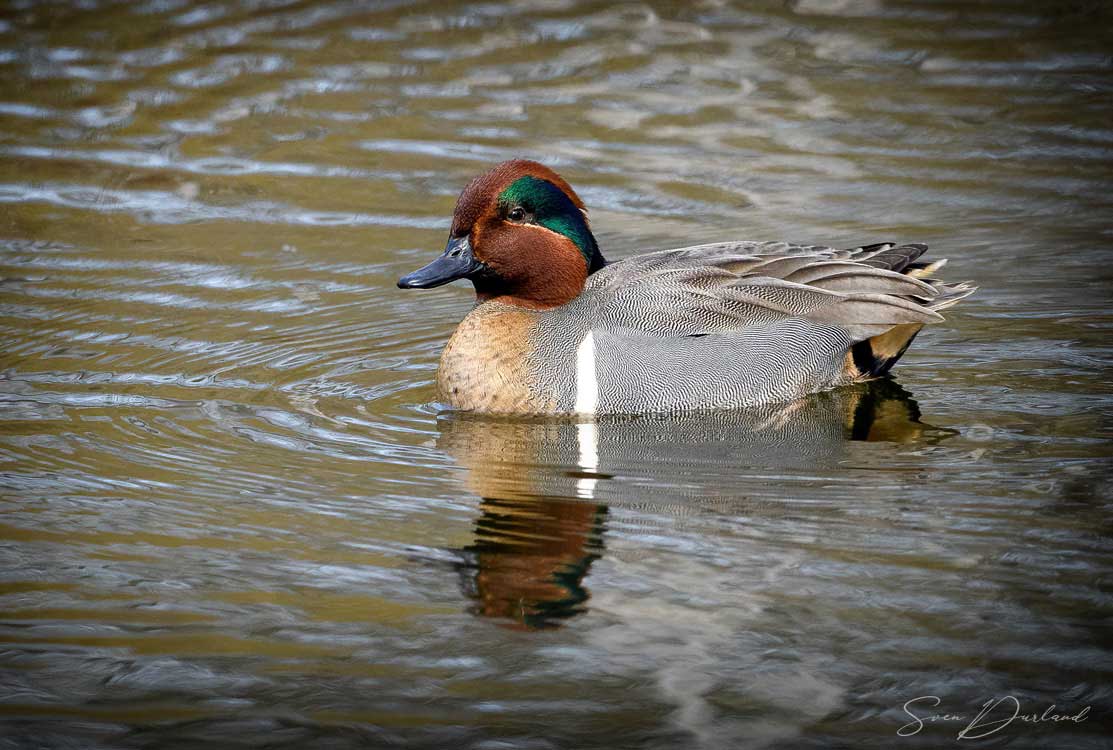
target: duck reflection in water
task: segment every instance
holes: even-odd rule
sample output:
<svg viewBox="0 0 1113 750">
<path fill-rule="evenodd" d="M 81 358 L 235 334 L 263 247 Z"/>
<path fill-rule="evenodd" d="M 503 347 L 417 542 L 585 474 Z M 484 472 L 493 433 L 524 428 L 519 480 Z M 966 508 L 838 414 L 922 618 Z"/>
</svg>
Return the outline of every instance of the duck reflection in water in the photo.
<svg viewBox="0 0 1113 750">
<path fill-rule="evenodd" d="M 437 445 L 451 454 L 466 468 L 469 487 L 482 498 L 474 543 L 464 549 L 458 568 L 464 593 L 475 602 L 472 611 L 481 616 L 497 618 L 505 625 L 525 629 L 544 629 L 558 626 L 563 620 L 583 611 L 588 594 L 581 584 L 593 561 L 601 554 L 606 506 L 592 502 L 584 487 L 600 478 L 578 464 L 577 425 L 565 422 L 503 421 L 457 414 L 440 419 L 441 436 Z"/>
<path fill-rule="evenodd" d="M 584 611 L 588 595 L 582 581 L 602 550 L 601 538 L 606 510 L 604 506 L 579 501 L 544 498 L 532 500 L 503 500 L 484 498 L 476 527 L 476 542 L 465 550 L 466 561 L 460 564 L 461 584 L 466 594 L 476 601 L 472 611 L 481 616 L 502 619 L 504 623 L 527 629 L 555 627 L 564 619 Z"/>
<path fill-rule="evenodd" d="M 466 469 L 469 488 L 483 499 L 475 526 L 475 542 L 461 551 L 460 582 L 477 615 L 499 619 L 503 625 L 530 630 L 559 627 L 567 618 L 586 611 L 589 593 L 583 582 L 593 562 L 604 553 L 603 538 L 609 506 L 639 506 L 653 495 L 654 476 L 662 478 L 669 505 L 678 502 L 675 480 L 693 480 L 698 491 L 681 501 L 700 503 L 699 488 L 710 486 L 700 480 L 716 473 L 720 481 L 739 468 L 808 469 L 843 459 L 847 441 L 916 442 L 946 432 L 921 423 L 917 403 L 893 380 L 883 380 L 816 395 L 795 402 L 740 411 L 598 420 L 592 423 L 510 420 L 448 412 L 440 417 L 438 445 Z"/>
</svg>

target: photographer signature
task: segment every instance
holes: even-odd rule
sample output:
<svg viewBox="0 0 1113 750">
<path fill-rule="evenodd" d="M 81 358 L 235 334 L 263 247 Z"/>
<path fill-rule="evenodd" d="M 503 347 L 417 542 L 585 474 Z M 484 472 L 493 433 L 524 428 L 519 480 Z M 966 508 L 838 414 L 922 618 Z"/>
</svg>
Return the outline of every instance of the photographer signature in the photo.
<svg viewBox="0 0 1113 750">
<path fill-rule="evenodd" d="M 1075 713 L 1059 713 L 1054 703 L 1041 712 L 1022 712 L 1020 701 L 1015 696 L 1007 695 L 985 701 L 980 710 L 957 735 L 957 739 L 976 739 L 993 735 L 1015 722 L 1030 724 L 1071 722 L 1080 723 L 1087 719 L 1090 711 L 1089 704 Z M 898 728 L 897 734 L 903 737 L 914 736 L 922 730 L 926 723 L 945 722 L 967 722 L 968 715 L 943 712 L 926 714 L 916 712 L 924 707 L 938 708 L 942 700 L 938 696 L 928 695 L 910 699 L 903 704 L 904 712 L 913 720 Z"/>
</svg>

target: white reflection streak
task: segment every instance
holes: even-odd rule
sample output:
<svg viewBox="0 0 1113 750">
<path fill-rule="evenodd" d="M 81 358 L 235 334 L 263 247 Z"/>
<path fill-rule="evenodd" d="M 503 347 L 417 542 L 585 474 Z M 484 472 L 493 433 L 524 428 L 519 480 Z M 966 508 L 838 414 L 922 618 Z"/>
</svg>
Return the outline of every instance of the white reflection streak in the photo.
<svg viewBox="0 0 1113 750">
<path fill-rule="evenodd" d="M 577 424 L 577 440 L 579 452 L 578 462 L 580 469 L 586 472 L 594 472 L 598 466 L 598 456 L 597 452 L 598 436 L 597 425 L 592 422 Z M 582 499 L 594 499 L 594 492 L 598 479 L 585 477 L 577 480 L 576 485 L 576 495 Z"/>
</svg>

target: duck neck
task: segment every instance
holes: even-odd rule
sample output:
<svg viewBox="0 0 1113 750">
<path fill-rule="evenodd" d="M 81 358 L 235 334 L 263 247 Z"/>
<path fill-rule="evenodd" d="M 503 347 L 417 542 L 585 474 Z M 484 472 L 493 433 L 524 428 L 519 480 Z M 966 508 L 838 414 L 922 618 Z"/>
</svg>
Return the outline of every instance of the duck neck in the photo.
<svg viewBox="0 0 1113 750">
<path fill-rule="evenodd" d="M 493 301 L 534 310 L 549 310 L 566 304 L 580 295 L 589 275 L 604 266 L 605 262 L 592 238 L 590 256 L 566 237 L 551 233 L 546 233 L 536 240 L 545 243 L 544 252 L 538 254 L 546 260 L 539 266 L 537 261 L 528 257 L 523 253 L 512 253 L 502 259 L 495 270 L 490 269 L 472 277 L 478 303 Z"/>
<path fill-rule="evenodd" d="M 576 298 L 582 291 L 587 277 L 581 266 L 578 273 L 573 271 L 557 272 L 548 275 L 544 278 L 528 277 L 521 282 L 508 284 L 500 280 L 491 284 L 479 278 L 473 280 L 478 304 L 493 301 L 533 310 L 548 310 L 564 305 Z"/>
</svg>

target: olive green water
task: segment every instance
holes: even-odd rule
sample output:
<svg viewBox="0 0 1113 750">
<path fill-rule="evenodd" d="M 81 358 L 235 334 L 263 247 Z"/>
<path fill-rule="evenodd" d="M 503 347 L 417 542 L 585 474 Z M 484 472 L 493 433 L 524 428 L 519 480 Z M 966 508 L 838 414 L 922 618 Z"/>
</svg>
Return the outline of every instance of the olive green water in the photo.
<svg viewBox="0 0 1113 750">
<path fill-rule="evenodd" d="M 1113 159 L 1113 15 L 1099 2 L 781 2 L 620 5 L 560 2 L 90 2 L 4 2 L 0 20 L 0 748 L 351 747 L 557 748 L 1106 747 L 1113 715 L 1113 547 L 1110 542 Z M 929 242 L 954 280 L 974 279 L 982 289 L 918 339 L 890 382 L 745 414 L 572 425 L 475 420 L 439 413 L 431 386 L 440 346 L 471 304 L 467 287 L 403 293 L 393 281 L 441 251 L 456 193 L 479 170 L 509 156 L 541 158 L 580 189 L 607 257 L 722 239 L 782 239 L 847 246 L 890 239 Z M 1012 722 L 984 739 L 955 740 L 984 702 L 1009 696 L 1027 713 L 1090 711 L 1075 722 Z M 900 738 L 908 700 L 935 695 L 914 712 L 962 715 Z"/>
</svg>

